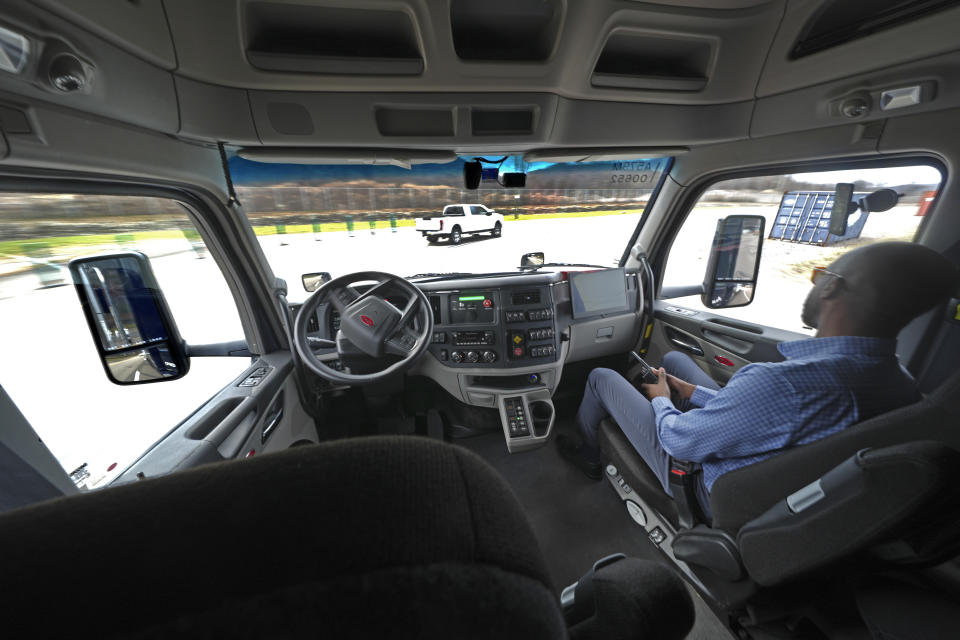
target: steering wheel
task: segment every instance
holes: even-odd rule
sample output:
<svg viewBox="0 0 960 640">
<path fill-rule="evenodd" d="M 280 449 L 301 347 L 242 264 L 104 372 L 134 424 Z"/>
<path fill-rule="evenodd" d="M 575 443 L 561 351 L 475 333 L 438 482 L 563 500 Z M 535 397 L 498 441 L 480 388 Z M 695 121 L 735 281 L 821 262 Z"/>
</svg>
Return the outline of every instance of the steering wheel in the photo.
<svg viewBox="0 0 960 640">
<path fill-rule="evenodd" d="M 313 372 L 329 381 L 344 384 L 372 384 L 405 369 L 421 356 L 428 346 L 433 333 L 433 313 L 427 298 L 420 289 L 401 277 L 381 272 L 369 271 L 349 274 L 334 279 L 324 284 L 304 302 L 297 315 L 294 328 L 294 346 L 303 363 Z M 309 319 L 314 316 L 319 306 L 328 300 L 340 314 L 340 328 L 334 342 L 308 333 Z M 377 360 L 393 360 L 392 356 L 401 358 L 377 371 L 368 373 L 348 373 L 324 364 L 324 360 L 331 360 L 335 354 L 343 362 L 351 357 L 366 356 L 366 361 L 375 365 Z M 381 296 L 387 288 L 397 288 L 409 296 L 402 310 Z M 375 281 L 373 286 L 361 294 L 353 287 L 353 283 Z"/>
</svg>

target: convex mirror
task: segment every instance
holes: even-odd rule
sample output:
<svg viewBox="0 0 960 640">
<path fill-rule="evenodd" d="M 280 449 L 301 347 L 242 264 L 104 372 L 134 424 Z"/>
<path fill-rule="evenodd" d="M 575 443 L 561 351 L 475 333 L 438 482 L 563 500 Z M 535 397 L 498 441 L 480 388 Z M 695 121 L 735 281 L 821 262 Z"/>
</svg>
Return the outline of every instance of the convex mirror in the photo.
<svg viewBox="0 0 960 640">
<path fill-rule="evenodd" d="M 320 288 L 321 285 L 331 280 L 332 278 L 330 272 L 315 272 L 315 273 L 302 274 L 302 282 L 304 289 L 308 292 L 313 292 Z"/>
<path fill-rule="evenodd" d="M 524 254 L 521 258 L 520 268 L 537 267 L 542 266 L 545 261 L 545 254 L 542 252 L 533 252 Z"/>
<path fill-rule="evenodd" d="M 181 338 L 146 255 L 138 252 L 114 254 L 75 259 L 70 262 L 69 269 L 85 316 L 107 376 L 114 383 L 124 385 L 149 383 L 180 378 L 189 371 L 189 361 Z"/>
<path fill-rule="evenodd" d="M 702 303 L 709 308 L 720 308 L 744 306 L 750 304 L 754 296 L 764 234 L 765 219 L 761 216 L 737 215 L 724 218 L 718 221 L 703 284 Z"/>
</svg>

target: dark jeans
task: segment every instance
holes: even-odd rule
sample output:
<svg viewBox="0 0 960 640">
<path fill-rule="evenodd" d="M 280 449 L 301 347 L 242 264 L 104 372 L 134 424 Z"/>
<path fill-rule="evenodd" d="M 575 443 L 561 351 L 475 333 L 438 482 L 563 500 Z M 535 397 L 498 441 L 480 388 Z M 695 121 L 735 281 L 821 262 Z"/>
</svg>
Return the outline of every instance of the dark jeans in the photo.
<svg viewBox="0 0 960 640">
<path fill-rule="evenodd" d="M 577 418 L 579 427 L 584 440 L 586 456 L 598 462 L 602 461 L 597 442 L 597 435 L 600 422 L 608 416 L 614 419 L 638 453 L 658 478 L 665 492 L 672 496 L 669 480 L 670 455 L 663 449 L 658 440 L 655 415 L 652 405 L 632 384 L 615 371 L 598 367 L 590 373 Z M 712 389 L 719 389 L 719 385 L 698 367 L 694 361 L 683 353 L 673 351 L 665 354 L 661 365 L 670 374 L 691 383 Z M 710 517 L 708 494 L 700 474 L 697 490 L 698 498 L 706 515 Z M 690 408 L 688 401 L 673 400 L 676 407 L 683 411 Z"/>
</svg>

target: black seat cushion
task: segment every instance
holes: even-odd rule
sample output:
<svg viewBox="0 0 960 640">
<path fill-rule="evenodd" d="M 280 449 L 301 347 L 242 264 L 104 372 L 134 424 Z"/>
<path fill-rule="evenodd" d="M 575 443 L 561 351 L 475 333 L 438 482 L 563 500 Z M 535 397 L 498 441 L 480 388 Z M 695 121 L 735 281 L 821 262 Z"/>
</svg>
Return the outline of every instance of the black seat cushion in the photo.
<svg viewBox="0 0 960 640">
<path fill-rule="evenodd" d="M 715 482 L 710 493 L 714 527 L 720 528 L 735 536 L 744 524 L 763 513 L 778 501 L 807 485 L 863 448 L 888 446 L 919 440 L 932 440 L 960 450 L 960 372 L 956 372 L 933 393 L 917 403 L 870 419 L 824 439 L 785 452 L 757 463 L 722 475 Z"/>
<path fill-rule="evenodd" d="M 564 625 L 541 553 L 521 507 L 503 480 L 481 459 L 462 449 L 418 437 L 358 439 L 298 448 L 258 458 L 207 466 L 157 479 L 42 503 L 0 516 L 0 543 L 5 548 L 3 594 L 6 628 L 22 628 L 35 638 L 80 629 L 95 635 L 287 636 L 420 637 L 566 637 Z"/>
</svg>

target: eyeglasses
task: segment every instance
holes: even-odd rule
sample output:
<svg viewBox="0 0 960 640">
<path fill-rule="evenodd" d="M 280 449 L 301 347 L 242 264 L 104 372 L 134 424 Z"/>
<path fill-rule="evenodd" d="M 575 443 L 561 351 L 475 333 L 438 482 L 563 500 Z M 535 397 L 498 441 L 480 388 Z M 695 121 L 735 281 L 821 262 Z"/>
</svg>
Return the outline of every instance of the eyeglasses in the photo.
<svg viewBox="0 0 960 640">
<path fill-rule="evenodd" d="M 822 276 L 826 275 L 830 275 L 840 279 L 842 279 L 845 277 L 840 274 L 830 271 L 824 267 L 813 267 L 810 280 L 814 285 L 820 280 Z"/>
</svg>

